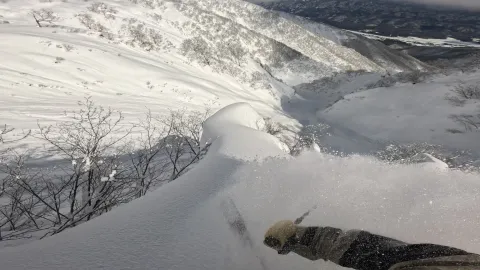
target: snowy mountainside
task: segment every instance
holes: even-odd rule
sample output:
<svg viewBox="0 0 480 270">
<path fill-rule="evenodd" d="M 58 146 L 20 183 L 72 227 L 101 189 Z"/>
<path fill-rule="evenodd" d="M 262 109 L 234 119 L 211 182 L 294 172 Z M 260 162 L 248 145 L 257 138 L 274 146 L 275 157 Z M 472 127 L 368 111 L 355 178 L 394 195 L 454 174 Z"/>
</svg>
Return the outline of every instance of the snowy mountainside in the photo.
<svg viewBox="0 0 480 270">
<path fill-rule="evenodd" d="M 243 1 L 206 1 L 115 0 L 101 2 L 17 0 L 1 2 L 0 14 L 5 23 L 0 25 L 1 42 L 0 85 L 2 92 L 0 122 L 19 129 L 37 129 L 37 121 L 48 125 L 62 119 L 61 112 L 70 109 L 85 96 L 91 96 L 101 105 L 111 104 L 123 112 L 128 121 L 139 118 L 138 103 L 162 115 L 171 109 L 185 108 L 198 110 L 207 107 L 216 109 L 236 101 L 249 101 L 266 116 L 280 118 L 294 126 L 295 122 L 281 111 L 282 99 L 294 95 L 293 85 L 310 82 L 338 73 L 365 70 L 381 74 L 389 70 L 404 70 L 392 61 L 373 61 L 353 50 L 338 44 L 338 36 L 351 35 L 339 30 L 294 19 Z M 411 59 L 413 67 L 421 67 L 417 60 Z M 33 141 L 27 139 L 24 143 L 34 145 Z"/>
<path fill-rule="evenodd" d="M 478 253 L 480 235 L 476 215 L 480 188 L 477 174 L 447 168 L 446 163 L 430 153 L 423 153 L 430 161 L 425 164 L 390 164 L 371 157 L 353 155 L 342 157 L 314 151 L 295 157 L 288 155 L 285 142 L 263 131 L 266 116 L 293 130 L 301 122 L 329 120 L 335 132 L 330 138 L 351 152 L 361 147 L 371 150 L 388 131 L 375 129 L 386 123 L 400 134 L 413 127 L 409 140 L 438 139 L 442 143 L 444 129 L 450 129 L 466 141 L 456 148 L 475 144 L 476 133 L 469 133 L 444 119 L 448 113 L 464 114 L 473 112 L 477 104 L 474 100 L 461 101 L 463 105 L 450 110 L 440 99 L 449 89 L 434 90 L 459 78 L 473 83 L 478 81 L 473 74 L 419 83 L 399 83 L 392 87 L 359 92 L 359 86 L 380 80 L 386 71 L 399 71 L 424 66 L 414 59 L 400 57 L 405 65 L 393 61 L 399 55 L 369 55 L 369 50 L 358 52 L 340 44 L 356 37 L 336 29 L 269 11 L 241 1 L 209 1 L 108 0 L 103 2 L 11 0 L 0 3 L 1 26 L 0 30 L 0 122 L 21 130 L 33 129 L 33 134 L 38 135 L 37 124 L 48 125 L 68 120 L 61 112 L 78 108 L 76 102 L 90 95 L 98 104 L 122 111 L 128 123 L 137 123 L 148 108 L 156 115 L 165 115 L 175 109 L 200 110 L 208 107 L 217 112 L 204 123 L 201 144 L 212 143 L 205 157 L 183 175 L 155 190 L 74 227 L 37 241 L 19 246 L 9 241 L 2 241 L 5 247 L 0 250 L 0 260 L 4 269 L 179 269 L 183 270 L 232 269 L 341 269 L 329 263 L 307 261 L 293 255 L 280 257 L 262 244 L 263 232 L 275 221 L 286 218 L 295 219 L 314 204 L 320 206 L 304 222 L 310 225 L 329 225 L 349 229 L 364 229 L 413 242 L 422 241 L 451 245 Z M 34 136 L 11 145 L 31 150 L 39 163 L 49 169 L 53 162 L 44 157 L 49 154 Z M 337 85 L 320 93 L 310 92 L 312 99 L 305 98 L 295 85 L 314 82 L 323 83 L 323 77 Z M 439 128 L 432 133 L 426 133 L 431 126 L 422 124 L 432 118 Z M 100 182 L 116 183 L 113 172 L 108 170 L 107 179 Z M 87 203 L 93 196 L 85 187 L 82 196 Z M 395 112 L 406 115 L 406 120 L 397 124 Z M 63 162 L 76 169 L 74 161 L 67 158 Z M 391 100 L 400 101 L 392 113 L 384 112 L 395 106 Z M 344 120 L 349 117 L 358 121 L 362 126 Z"/>
<path fill-rule="evenodd" d="M 189 5 L 196 5 L 201 9 L 229 19 L 258 33 L 282 43 L 309 58 L 325 65 L 328 69 L 340 72 L 347 70 L 353 71 L 357 70 L 378 71 L 385 69 L 392 72 L 426 68 L 421 62 L 409 56 L 390 49 L 379 42 L 375 42 L 357 35 L 323 24 L 313 22 L 284 13 L 269 11 L 243 1 L 233 0 L 219 2 L 217 1 L 206 0 L 204 1 L 190 1 Z"/>
<path fill-rule="evenodd" d="M 472 252 L 480 253 L 477 211 L 480 188 L 477 175 L 414 165 L 395 165 L 383 163 L 372 158 L 357 156 L 342 158 L 315 152 L 307 153 L 297 158 L 289 158 L 281 149 L 276 138 L 256 129 L 255 123 L 263 118 L 247 103 L 237 103 L 219 111 L 207 121 L 203 141 L 212 141 L 212 148 L 199 165 L 177 180 L 143 197 L 65 232 L 26 245 L 1 249 L 0 258 L 3 267 L 10 270 L 23 269 L 53 270 L 58 269 L 177 269 L 189 270 L 226 269 L 328 269 L 332 270 L 343 269 L 328 262 L 320 261 L 311 262 L 293 254 L 282 256 L 263 245 L 263 235 L 268 226 L 281 219 L 295 219 L 314 205 L 319 206 L 303 221 L 305 225 L 337 226 L 343 229 L 363 229 L 416 243 L 427 242 L 454 246 Z M 245 225 L 240 228 L 231 225 L 235 222 Z"/>
<path fill-rule="evenodd" d="M 319 77 L 329 76 L 334 72 L 361 70 L 380 72 L 387 70 L 391 72 L 408 70 L 425 67 L 419 61 L 389 49 L 380 43 L 376 44 L 370 49 L 364 49 L 372 46 L 368 40 L 332 27 L 302 20 L 284 14 L 266 10 L 258 6 L 238 0 L 226 1 L 132 1 L 121 1 L 88 3 L 75 2 L 71 4 L 60 2 L 45 3 L 39 6 L 50 9 L 58 16 L 49 24 L 61 28 L 68 28 L 72 31 L 85 32 L 85 27 L 91 32 L 99 32 L 101 37 L 116 43 L 120 42 L 142 47 L 148 50 L 179 48 L 184 39 L 193 38 L 193 46 L 184 46 L 183 54 L 193 51 L 196 55 L 192 58 L 215 69 L 235 76 L 246 82 L 257 79 L 249 77 L 259 77 L 258 73 L 246 72 L 241 68 L 244 61 L 268 67 L 277 78 L 287 82 L 291 85 L 297 84 L 297 80 L 289 81 L 293 77 L 301 78 L 302 82 L 308 82 Z M 32 24 L 31 2 L 22 0 L 9 5 L 7 1 L 4 18 L 11 24 Z M 356 46 L 350 46 L 348 41 L 355 42 Z M 341 35 L 343 45 L 337 42 Z M 37 11 L 37 18 L 44 16 Z M 385 51 L 390 55 L 385 57 Z M 211 59 L 205 63 L 205 58 Z"/>
<path fill-rule="evenodd" d="M 351 31 L 342 30 L 328 25 L 308 20 L 302 17 L 296 16 L 286 13 L 281 13 L 282 16 L 301 25 L 313 33 L 318 35 L 325 36 L 337 44 L 352 49 L 366 57 L 375 63 L 385 68 L 390 71 L 410 71 L 420 69 L 420 70 L 430 68 L 426 64 L 405 53 L 401 53 L 386 46 L 382 43 L 363 36 L 360 32 L 356 33 Z"/>
<path fill-rule="evenodd" d="M 294 123 L 280 112 L 281 97 L 293 93 L 291 88 L 260 73 L 254 80 L 250 77 L 263 69 L 248 65 L 243 67 L 246 71 L 248 82 L 243 81 L 234 76 L 218 72 L 207 66 L 193 64 L 178 53 L 178 47 L 188 37 L 178 31 L 177 20 L 188 20 L 168 1 L 153 9 L 140 2 L 136 4 L 129 1 L 110 1 L 102 5 L 96 5 L 92 2 L 78 1 L 63 2 L 9 1 L 0 5 L 0 13 L 9 24 L 0 24 L 0 59 L 0 71 L 1 105 L 0 122 L 20 130 L 37 129 L 37 121 L 43 124 L 52 124 L 63 119 L 62 112 L 77 107 L 76 102 L 90 95 L 98 104 L 122 111 L 127 121 L 135 122 L 149 108 L 154 114 L 166 115 L 171 110 L 184 109 L 191 110 L 216 109 L 237 101 L 248 101 L 266 116 L 283 118 L 286 122 Z M 28 147 L 37 147 L 36 155 L 42 155 L 41 147 L 31 137 L 21 142 Z M 37 27 L 31 13 L 33 9 L 43 28 Z M 49 16 L 48 11 L 54 11 Z"/>
</svg>

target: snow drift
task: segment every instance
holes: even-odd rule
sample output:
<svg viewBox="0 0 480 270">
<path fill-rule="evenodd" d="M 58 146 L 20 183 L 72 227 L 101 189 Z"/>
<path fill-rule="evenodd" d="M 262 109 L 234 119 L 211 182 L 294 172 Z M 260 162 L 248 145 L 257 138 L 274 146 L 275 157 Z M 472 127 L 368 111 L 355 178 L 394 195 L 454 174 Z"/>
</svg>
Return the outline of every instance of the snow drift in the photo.
<svg viewBox="0 0 480 270">
<path fill-rule="evenodd" d="M 451 245 L 473 252 L 480 252 L 480 237 L 478 211 L 480 188 L 479 176 L 455 171 L 423 169 L 417 166 L 389 165 L 367 157 L 354 156 L 343 158 L 317 153 L 307 153 L 297 158 L 287 158 L 274 137 L 256 130 L 254 124 L 259 117 L 249 104 L 241 103 L 231 105 L 219 111 L 207 121 L 202 141 L 213 142 L 210 151 L 196 167 L 177 180 L 141 198 L 88 222 L 54 236 L 25 245 L 0 250 L 0 260 L 4 269 L 183 269 L 340 269 L 330 263 L 306 261 L 295 255 L 280 256 L 262 244 L 264 231 L 275 221 L 287 218 L 294 219 L 314 205 L 319 206 L 303 223 L 310 225 L 325 225 L 363 229 L 413 242 L 429 242 Z M 232 218 L 241 221 L 245 230 L 240 235 L 231 224 Z"/>
</svg>

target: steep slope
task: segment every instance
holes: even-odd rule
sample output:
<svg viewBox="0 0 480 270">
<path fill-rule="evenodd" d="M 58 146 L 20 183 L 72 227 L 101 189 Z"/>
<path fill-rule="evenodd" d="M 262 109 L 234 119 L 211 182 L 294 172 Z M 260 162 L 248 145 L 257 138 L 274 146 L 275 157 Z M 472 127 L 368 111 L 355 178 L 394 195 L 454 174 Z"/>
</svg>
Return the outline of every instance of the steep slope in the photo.
<svg viewBox="0 0 480 270">
<path fill-rule="evenodd" d="M 439 171 L 433 167 L 389 165 L 370 158 L 356 156 L 342 158 L 316 153 L 308 153 L 298 158 L 286 158 L 275 137 L 256 130 L 256 124 L 261 118 L 248 104 L 240 103 L 224 108 L 207 121 L 204 141 L 214 138 L 212 148 L 199 165 L 179 179 L 144 197 L 60 234 L 22 246 L 0 249 L 2 268 L 11 270 L 22 269 L 52 270 L 59 269 L 172 269 L 193 270 L 222 269 L 280 269 L 344 269 L 323 261 L 312 262 L 293 255 L 281 256 L 262 244 L 264 231 L 274 222 L 283 219 L 295 219 L 315 204 L 319 207 L 304 220 L 305 225 L 337 226 L 344 229 L 364 229 L 416 243 L 427 242 L 454 246 L 473 252 L 480 252 L 477 212 L 480 188 L 477 175 L 453 171 Z"/>
<path fill-rule="evenodd" d="M 199 1 L 121 0 L 100 2 L 19 0 L 5 1 L 0 6 L 0 14 L 4 23 L 0 25 L 0 56 L 2 60 L 0 77 L 1 99 L 0 123 L 20 129 L 37 129 L 37 120 L 43 124 L 54 123 L 62 119 L 61 112 L 74 108 L 78 100 L 90 95 L 99 105 L 110 105 L 123 112 L 128 121 L 136 119 L 143 113 L 137 106 L 147 107 L 155 113 L 163 114 L 172 109 L 184 108 L 199 110 L 208 107 L 215 109 L 236 101 L 249 101 L 263 114 L 270 117 L 276 116 L 293 125 L 295 121 L 287 119 L 281 109 L 283 99 L 293 96 L 294 91 L 290 86 L 307 83 L 339 73 L 355 71 L 370 71 L 376 73 L 422 67 L 416 60 L 406 59 L 409 64 L 397 65 L 397 58 L 388 60 L 381 56 L 372 54 L 366 57 L 352 49 L 342 46 L 340 40 L 355 40 L 351 34 L 326 26 L 270 11 L 244 1 L 230 0 L 221 2 L 206 0 Z M 34 145 L 33 141 L 27 140 L 26 145 Z"/>
<path fill-rule="evenodd" d="M 183 20 L 187 20 L 177 9 L 172 2 L 162 3 L 152 9 L 142 2 L 135 4 L 129 1 L 112 1 L 100 5 L 86 1 L 54 2 L 41 2 L 35 1 L 11 1 L 1 4 L 0 12 L 9 23 L 0 25 L 0 104 L 0 122 L 20 130 L 37 129 L 37 121 L 43 125 L 52 124 L 63 119 L 63 111 L 76 109 L 78 101 L 90 95 L 97 104 L 112 107 L 123 112 L 126 121 L 137 121 L 148 108 L 155 114 L 163 115 L 178 109 L 203 111 L 206 107 L 215 110 L 236 101 L 248 101 L 266 116 L 279 117 L 291 123 L 281 112 L 281 98 L 294 92 L 291 88 L 271 78 L 262 68 L 248 63 L 236 68 L 244 72 L 242 76 L 229 75 L 208 66 L 192 63 L 178 52 L 181 43 L 189 37 L 178 30 L 178 24 Z M 33 138 L 28 138 L 21 143 L 27 148 L 38 148 L 33 154 L 40 156 L 45 153 Z M 41 22 L 42 28 L 37 27 L 31 13 L 33 9 Z"/>
<path fill-rule="evenodd" d="M 75 2 L 71 3 L 57 2 L 39 4 L 32 1 L 21 0 L 14 3 L 5 5 L 3 17 L 10 24 L 33 24 L 31 10 L 36 8 L 36 14 L 43 25 L 66 29 L 77 32 L 97 32 L 103 38 L 116 43 L 120 42 L 141 47 L 150 51 L 160 49 L 166 50 L 176 48 L 193 60 L 210 66 L 214 69 L 234 76 L 245 82 L 255 81 L 259 74 L 254 75 L 241 69 L 244 62 L 267 68 L 278 78 L 292 85 L 296 85 L 298 80 L 309 82 L 320 77 L 330 76 L 335 72 L 362 70 L 380 72 L 387 70 L 391 72 L 408 70 L 424 67 L 420 62 L 391 50 L 379 43 L 372 44 L 369 40 L 344 31 L 279 13 L 266 10 L 258 6 L 238 0 L 221 1 L 223 2 L 205 0 L 199 1 L 185 0 L 181 1 L 139 0 L 134 4 L 127 0 L 101 3 L 89 3 Z M 55 18 L 42 18 L 48 14 L 44 11 L 52 11 Z M 39 11 L 41 6 L 48 10 Z M 338 42 L 340 35 L 342 42 Z"/>
<path fill-rule="evenodd" d="M 355 70 L 378 71 L 386 69 L 392 72 L 410 70 L 425 67 L 421 62 L 409 56 L 390 49 L 379 42 L 372 41 L 362 37 L 336 28 L 306 20 L 299 17 L 294 17 L 288 14 L 269 11 L 242 1 L 232 0 L 219 2 L 208 0 L 202 1 L 189 1 L 189 5 L 196 5 L 201 9 L 227 18 L 259 33 L 282 43 L 311 59 L 324 64 L 328 68 L 336 71 Z"/>
<path fill-rule="evenodd" d="M 404 53 L 392 49 L 378 41 L 367 38 L 361 35 L 316 22 L 286 13 L 280 13 L 285 17 L 292 21 L 296 22 L 315 34 L 325 36 L 331 40 L 336 44 L 352 49 L 359 53 L 373 62 L 391 72 L 398 71 L 411 71 L 421 69 L 427 69 L 428 66 L 420 61 Z"/>
</svg>

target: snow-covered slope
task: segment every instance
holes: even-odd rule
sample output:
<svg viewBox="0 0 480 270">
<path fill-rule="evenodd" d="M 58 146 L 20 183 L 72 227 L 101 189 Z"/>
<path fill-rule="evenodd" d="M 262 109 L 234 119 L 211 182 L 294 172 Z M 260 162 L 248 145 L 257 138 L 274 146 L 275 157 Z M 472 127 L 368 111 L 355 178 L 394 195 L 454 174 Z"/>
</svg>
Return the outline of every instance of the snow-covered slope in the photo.
<svg viewBox="0 0 480 270">
<path fill-rule="evenodd" d="M 295 219 L 315 204 L 319 207 L 304 220 L 305 225 L 325 225 L 368 230 L 415 243 L 426 242 L 450 245 L 473 252 L 480 252 L 477 207 L 480 202 L 478 175 L 463 173 L 459 171 L 444 171 L 416 166 L 388 165 L 366 157 L 354 156 L 342 158 L 316 153 L 308 153 L 297 158 L 287 158 L 274 137 L 254 129 L 252 124 L 261 117 L 247 104 L 239 103 L 221 110 L 208 120 L 202 140 L 213 142 L 212 148 L 199 165 L 177 180 L 146 196 L 60 234 L 22 246 L 0 249 L 2 269 L 34 269 L 43 270 L 66 269 L 178 269 L 186 270 L 229 269 L 341 269 L 328 262 L 304 260 L 293 254 L 281 256 L 262 244 L 264 231 L 274 222 L 283 219 Z"/>
<path fill-rule="evenodd" d="M 377 73 L 404 69 L 393 59 L 387 60 L 369 53 L 367 57 L 356 51 L 341 45 L 340 40 L 352 40 L 353 34 L 264 9 L 258 6 L 238 0 L 214 1 L 109 0 L 104 2 L 16 0 L 0 2 L 0 15 L 4 23 L 0 24 L 0 108 L 0 124 L 6 124 L 20 130 L 37 129 L 37 122 L 46 125 L 61 120 L 63 111 L 75 108 L 76 102 L 89 95 L 100 105 L 108 105 L 123 112 L 127 121 L 135 121 L 147 108 L 160 115 L 174 109 L 201 110 L 207 106 L 214 110 L 237 101 L 249 101 L 261 114 L 295 126 L 295 120 L 289 119 L 281 110 L 282 100 L 293 95 L 294 91 L 290 86 L 313 81 L 337 73 L 365 70 Z M 21 142 L 30 147 L 37 146 L 31 137 Z M 412 63 L 407 68 L 423 66 L 415 59 L 406 59 Z M 41 150 L 34 152 L 41 155 Z"/>
<path fill-rule="evenodd" d="M 155 114 L 165 114 L 172 109 L 202 110 L 208 108 L 215 110 L 236 101 L 247 101 L 265 116 L 282 117 L 280 110 L 281 97 L 293 93 L 292 89 L 263 75 L 258 79 L 266 83 L 251 85 L 252 81 L 245 82 L 236 77 L 216 71 L 208 66 L 201 66 L 190 62 L 177 52 L 181 41 L 189 37 L 180 32 L 175 26 L 185 19 L 172 2 L 163 3 L 154 9 L 127 1 L 110 1 L 100 13 L 91 12 L 94 3 L 82 1 L 63 1 L 45 2 L 23 0 L 0 3 L 0 13 L 9 24 L 0 25 L 0 122 L 20 130 L 37 128 L 37 121 L 44 125 L 54 123 L 63 119 L 63 111 L 74 109 L 77 102 L 90 95 L 96 103 L 122 111 L 127 121 L 137 121 L 148 107 Z M 37 27 L 30 11 L 43 9 L 54 11 L 56 18 L 53 23 L 41 22 L 44 27 Z M 28 138 L 21 143 L 30 148 L 37 146 L 34 138 Z M 257 68 L 246 64 L 247 80 Z M 42 155 L 42 151 L 35 151 L 36 155 Z M 162 38 L 151 39 L 157 35 Z M 290 121 L 285 116 L 283 121 Z"/>
<path fill-rule="evenodd" d="M 6 1 L 2 8 L 2 16 L 7 23 L 1 26 L 7 28 L 11 25 L 35 25 L 31 13 L 34 9 L 38 18 L 45 17 L 45 12 L 40 12 L 41 7 L 52 11 L 55 19 L 40 23 L 45 26 L 49 25 L 70 32 L 84 33 L 87 27 L 89 33 L 96 33 L 113 43 L 126 43 L 152 49 L 148 43 L 153 43 L 153 47 L 171 51 L 174 47 L 178 48 L 185 39 L 197 37 L 204 41 L 209 47 L 208 55 L 213 63 L 218 60 L 238 60 L 233 58 L 243 54 L 255 63 L 270 67 L 278 78 L 288 80 L 288 74 L 292 73 L 306 81 L 348 70 L 362 70 L 382 72 L 386 69 L 392 72 L 425 66 L 414 59 L 391 50 L 379 43 L 374 46 L 376 50 L 365 50 L 365 47 L 371 47 L 368 40 L 342 30 L 293 17 L 289 15 L 266 10 L 260 7 L 240 0 L 216 1 L 203 0 L 199 1 L 186 0 L 178 1 L 143 0 L 139 1 L 105 1 L 103 5 L 93 2 L 75 1 L 71 2 L 53 1 L 46 3 L 39 3 L 35 0 Z M 233 67 L 217 67 L 225 72 L 243 73 Z M 342 46 L 353 40 L 360 43 L 358 49 L 354 46 Z M 239 75 L 247 80 L 250 73 Z M 390 56 L 385 58 L 385 50 L 389 51 Z M 196 53 L 204 49 L 197 46 Z M 377 54 L 373 51 L 384 51 Z"/>
<path fill-rule="evenodd" d="M 472 151 L 480 158 L 480 135 L 477 129 L 468 130 L 468 125 L 464 126 L 461 122 L 455 121 L 454 116 L 471 116 L 474 123 L 479 121 L 474 117 L 479 114 L 479 99 L 460 100 L 456 104 L 447 98 L 457 96 L 452 91 L 460 84 L 476 86 L 480 84 L 478 71 L 473 73 L 455 74 L 447 76 L 436 76 L 424 82 L 415 84 L 407 83 L 399 83 L 391 87 L 382 87 L 347 95 L 342 99 L 329 108 L 323 108 L 318 111 L 317 115 L 320 119 L 324 119 L 331 123 L 348 128 L 363 136 L 376 140 L 385 141 L 394 141 L 402 143 L 421 142 L 427 142 L 465 151 Z"/>
<path fill-rule="evenodd" d="M 344 30 L 327 25 L 311 21 L 304 18 L 285 13 L 281 13 L 283 17 L 287 18 L 289 21 L 293 21 L 317 35 L 323 36 L 332 41 L 337 45 L 346 47 L 354 50 L 378 65 L 386 69 L 391 72 L 420 70 L 429 68 L 427 65 L 405 53 L 401 53 L 386 46 L 382 43 L 372 39 L 366 38 L 360 33 Z"/>
<path fill-rule="evenodd" d="M 221 1 L 205 0 L 203 1 L 189 1 L 189 5 L 196 6 L 201 10 L 223 17 L 265 36 L 281 43 L 324 66 L 322 73 L 328 76 L 333 71 L 342 72 L 348 70 L 384 71 L 385 69 L 391 72 L 425 68 L 428 66 L 409 56 L 390 49 L 381 43 L 370 40 L 343 30 L 290 15 L 285 13 L 269 11 L 242 1 L 235 0 Z"/>
</svg>

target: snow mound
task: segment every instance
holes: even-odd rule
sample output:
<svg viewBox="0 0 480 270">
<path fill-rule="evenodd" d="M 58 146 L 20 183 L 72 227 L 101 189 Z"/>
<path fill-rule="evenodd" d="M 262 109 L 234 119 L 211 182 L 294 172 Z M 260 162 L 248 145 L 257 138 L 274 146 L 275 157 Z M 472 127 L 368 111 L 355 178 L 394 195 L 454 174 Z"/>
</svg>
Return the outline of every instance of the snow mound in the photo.
<svg viewBox="0 0 480 270">
<path fill-rule="evenodd" d="M 237 103 L 224 108 L 208 119 L 203 125 L 204 129 L 202 136 L 202 145 L 213 141 L 214 143 L 211 150 L 217 153 L 244 159 L 260 159 L 273 156 L 284 155 L 288 148 L 277 138 L 260 130 L 265 124 L 264 119 L 247 103 Z M 254 142 L 252 140 L 252 135 L 256 136 Z M 232 133 L 237 136 L 231 136 Z"/>
<path fill-rule="evenodd" d="M 479 175 L 451 171 L 439 172 L 408 165 L 391 165 L 363 156 L 337 157 L 315 152 L 306 153 L 297 158 L 267 158 L 260 163 L 256 161 L 242 161 L 235 157 L 238 150 L 242 157 L 247 147 L 251 154 L 278 155 L 282 152 L 274 140 L 255 129 L 256 113 L 247 103 L 231 104 L 218 112 L 207 121 L 202 141 L 212 141 L 212 146 L 203 160 L 193 169 L 177 180 L 141 198 L 81 225 L 54 236 L 25 245 L 0 250 L 0 260 L 4 269 L 36 269 L 40 270 L 73 269 L 178 269 L 186 270 L 235 269 L 343 269 L 330 263 L 321 261 L 311 262 L 294 255 L 280 256 L 262 244 L 263 234 L 272 223 L 285 218 L 295 219 L 314 205 L 319 207 L 304 220 L 305 225 L 326 225 L 349 229 L 364 229 L 413 242 L 428 242 L 450 245 L 473 252 L 480 252 L 480 234 L 477 214 L 480 188 Z M 240 145 L 234 147 L 230 145 L 236 142 Z"/>
</svg>

